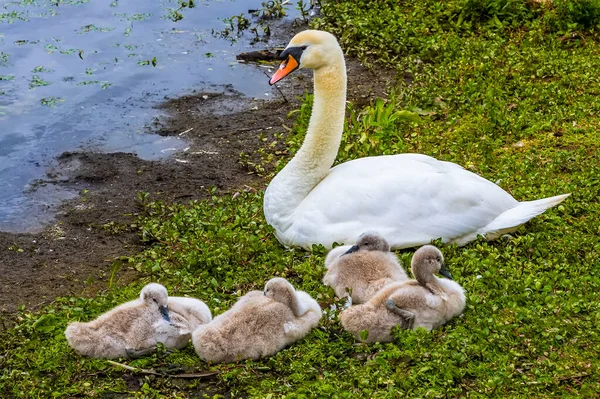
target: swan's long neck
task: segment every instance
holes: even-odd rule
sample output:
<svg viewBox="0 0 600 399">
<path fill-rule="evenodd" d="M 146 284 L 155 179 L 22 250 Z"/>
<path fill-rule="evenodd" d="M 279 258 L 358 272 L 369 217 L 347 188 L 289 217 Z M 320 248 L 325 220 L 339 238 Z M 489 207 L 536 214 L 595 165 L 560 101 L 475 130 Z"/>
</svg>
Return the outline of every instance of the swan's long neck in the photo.
<svg viewBox="0 0 600 399">
<path fill-rule="evenodd" d="M 440 279 L 433 274 L 429 271 L 423 269 L 415 265 L 412 265 L 411 269 L 414 276 L 420 285 L 428 289 L 433 293 L 437 295 L 444 295 L 444 286 L 440 283 Z"/>
<path fill-rule="evenodd" d="M 271 223 L 277 228 L 286 228 L 283 226 L 276 226 L 277 222 L 292 214 L 314 187 L 326 176 L 334 162 L 337 154 L 343 132 L 346 96 L 346 70 L 342 51 L 330 64 L 314 71 L 314 102 L 309 125 L 304 142 L 295 156 L 277 176 L 271 182 L 265 196 L 265 214 Z"/>
</svg>

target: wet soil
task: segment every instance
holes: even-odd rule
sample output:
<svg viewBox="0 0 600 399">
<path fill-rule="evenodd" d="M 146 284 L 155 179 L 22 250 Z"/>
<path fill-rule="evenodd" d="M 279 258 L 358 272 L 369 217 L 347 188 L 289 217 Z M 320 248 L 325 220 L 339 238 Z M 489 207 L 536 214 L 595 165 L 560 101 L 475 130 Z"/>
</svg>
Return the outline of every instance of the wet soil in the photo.
<svg viewBox="0 0 600 399">
<path fill-rule="evenodd" d="M 271 100 L 257 100 L 242 96 L 230 87 L 217 87 L 212 92 L 193 92 L 180 98 L 168 99 L 161 106 L 170 116 L 154 122 L 150 130 L 165 136 L 180 135 L 188 140 L 190 147 L 164 161 L 144 161 L 129 153 L 68 152 L 60 156 L 55 167 L 39 185 L 51 184 L 80 191 L 79 197 L 58 206 L 55 224 L 38 234 L 17 234 L 0 232 L 0 319 L 10 320 L 20 306 L 33 310 L 51 302 L 56 297 L 67 295 L 92 295 L 112 284 L 125 284 L 139 277 L 139 273 L 125 263 L 115 271 L 115 260 L 141 251 L 143 246 L 133 225 L 139 212 L 138 193 L 147 192 L 151 199 L 182 203 L 206 197 L 208 187 L 217 187 L 220 193 L 264 189 L 267 183 L 241 162 L 241 152 L 251 155 L 264 145 L 261 136 L 268 138 L 285 131 L 281 126 L 294 124 L 286 115 L 298 107 L 304 92 L 313 90 L 310 71 L 297 71 L 279 85 L 287 101 L 274 91 Z M 369 71 L 354 59 L 347 59 L 349 100 L 361 105 L 376 97 L 386 96 L 385 90 L 395 84 L 394 71 Z M 278 44 L 283 47 L 294 32 L 288 31 Z M 268 79 L 265 75 L 265 92 Z"/>
</svg>

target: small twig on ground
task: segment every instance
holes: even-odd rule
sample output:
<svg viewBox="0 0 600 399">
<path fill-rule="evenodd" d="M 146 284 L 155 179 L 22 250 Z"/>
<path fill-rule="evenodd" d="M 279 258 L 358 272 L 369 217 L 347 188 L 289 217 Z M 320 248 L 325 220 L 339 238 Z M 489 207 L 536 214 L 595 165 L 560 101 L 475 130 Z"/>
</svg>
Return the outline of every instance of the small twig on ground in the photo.
<svg viewBox="0 0 600 399">
<path fill-rule="evenodd" d="M 190 128 L 179 134 L 179 136 L 181 136 L 193 130 L 195 128 L 191 127 L 193 128 Z"/>
<path fill-rule="evenodd" d="M 273 85 L 280 94 L 284 100 L 284 103 L 288 103 L 289 102 L 277 85 Z M 263 72 L 269 79 L 270 77 L 264 70 Z"/>
<path fill-rule="evenodd" d="M 248 127 L 250 128 L 242 128 L 236 129 L 236 132 L 243 132 L 256 130 L 260 130 L 260 128 L 252 127 Z"/>
<path fill-rule="evenodd" d="M 187 379 L 202 378 L 212 376 L 220 373 L 217 371 L 212 371 L 201 373 L 192 373 L 174 374 L 170 374 L 162 373 L 151 370 L 133 367 L 128 365 L 110 360 L 106 361 L 114 366 L 124 368 L 135 373 L 142 374 L 154 375 L 163 377 L 176 378 Z"/>
<path fill-rule="evenodd" d="M 153 370 L 150 370 L 133 367 L 128 365 L 117 362 L 110 360 L 106 361 L 114 366 L 121 367 L 133 372 L 142 374 L 155 375 L 164 377 L 168 376 L 167 374 L 159 373 Z"/>
<path fill-rule="evenodd" d="M 171 375 L 169 376 L 173 378 L 190 379 L 207 377 L 219 374 L 219 372 L 217 371 L 210 371 L 212 372 L 198 373 L 187 373 L 189 374 L 184 373 L 184 374 Z"/>
</svg>

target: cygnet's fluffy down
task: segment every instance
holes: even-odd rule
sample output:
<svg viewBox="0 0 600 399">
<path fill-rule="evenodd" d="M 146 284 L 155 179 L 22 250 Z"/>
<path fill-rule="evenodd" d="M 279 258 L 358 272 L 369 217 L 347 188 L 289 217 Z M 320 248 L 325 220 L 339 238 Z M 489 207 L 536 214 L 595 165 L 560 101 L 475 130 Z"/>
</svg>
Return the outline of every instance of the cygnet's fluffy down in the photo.
<svg viewBox="0 0 600 399">
<path fill-rule="evenodd" d="M 350 295 L 353 304 L 365 303 L 381 289 L 390 283 L 407 280 L 407 276 L 394 253 L 390 252 L 390 247 L 387 241 L 376 232 L 364 232 L 353 247 L 337 247 L 330 252 L 326 258 L 325 264 L 328 269 L 323 279 L 323 283 L 333 288 L 337 297 L 341 298 Z"/>
<path fill-rule="evenodd" d="M 71 347 L 79 354 L 97 358 L 112 358 L 127 357 L 132 358 L 144 355 L 156 349 L 157 343 L 162 343 L 168 348 L 181 348 L 187 344 L 191 336 L 191 332 L 200 324 L 209 322 L 212 317 L 208 308 L 204 303 L 196 299 L 175 297 L 169 298 L 165 287 L 159 284 L 152 283 L 145 286 L 142 290 L 139 299 L 125 303 L 101 315 L 95 320 L 85 323 L 78 322 L 70 323 L 65 332 L 66 339 Z M 174 308 L 172 313 L 168 313 L 170 305 Z"/>
<path fill-rule="evenodd" d="M 267 282 L 264 292 L 258 291 L 251 291 L 237 301 L 232 308 L 217 317 L 209 324 L 199 327 L 192 335 L 192 341 L 198 355 L 204 360 L 217 363 L 224 362 L 233 362 L 245 359 L 254 359 L 275 354 L 286 346 L 306 336 L 311 329 L 317 325 L 321 316 L 321 309 L 317 302 L 305 292 L 296 290 L 288 281 L 282 278 L 274 278 Z"/>
<path fill-rule="evenodd" d="M 405 329 L 413 329 L 421 327 L 431 330 L 444 324 L 452 318 L 462 313 L 466 302 L 464 291 L 460 285 L 451 280 L 451 275 L 443 265 L 443 256 L 438 249 L 430 245 L 426 245 L 415 252 L 411 264 L 411 268 L 416 280 L 410 280 L 403 282 L 393 283 L 385 287 L 366 303 L 351 307 L 340 314 L 340 321 L 345 329 L 360 339 L 360 332 L 366 329 L 369 333 L 365 342 L 388 342 L 393 340 L 391 331 L 394 326 L 399 325 Z M 450 279 L 445 279 L 438 278 L 433 274 L 439 272 Z"/>
<path fill-rule="evenodd" d="M 183 297 L 168 297 L 168 310 L 172 323 L 179 328 L 179 334 L 169 334 L 164 342 L 161 341 L 166 347 L 179 349 L 185 347 L 190 341 L 192 332 L 200 326 L 209 323 L 212 319 L 212 315 L 207 305 L 203 302 L 195 298 Z"/>
</svg>

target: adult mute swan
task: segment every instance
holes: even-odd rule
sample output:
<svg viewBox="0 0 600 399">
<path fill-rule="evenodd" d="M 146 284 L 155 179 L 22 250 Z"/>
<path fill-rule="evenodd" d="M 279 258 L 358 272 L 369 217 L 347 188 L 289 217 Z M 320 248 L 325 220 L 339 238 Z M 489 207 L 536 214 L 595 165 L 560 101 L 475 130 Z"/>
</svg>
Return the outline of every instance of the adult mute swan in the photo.
<svg viewBox="0 0 600 399">
<path fill-rule="evenodd" d="M 404 154 L 361 158 L 332 167 L 340 144 L 343 129 L 346 97 L 346 71 L 343 53 L 335 37 L 325 31 L 307 30 L 297 34 L 280 55 L 284 60 L 269 82 L 271 86 L 298 68 L 310 68 L 314 70 L 314 104 L 304 143 L 295 156 L 273 179 L 265 192 L 264 211 L 267 222 L 275 228 L 277 237 L 283 245 L 310 248 L 312 244 L 321 244 L 330 249 L 334 242 L 348 244 L 355 242 L 359 235 L 366 230 L 376 230 L 387 239 L 392 248 L 405 248 L 427 244 L 433 239 L 441 238 L 443 242 L 463 245 L 483 234 L 489 241 L 515 230 L 522 224 L 564 200 L 568 194 L 533 201 L 519 202 L 495 184 L 455 164 L 419 154 Z"/>
</svg>

